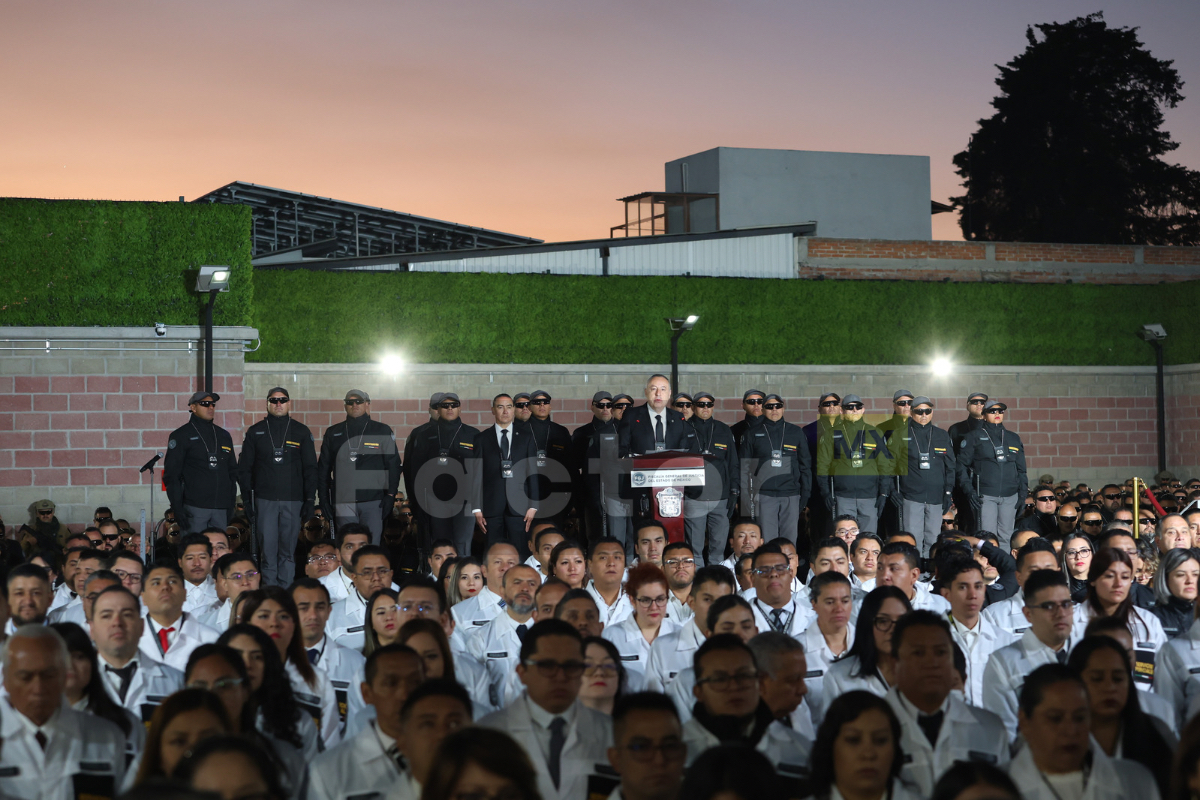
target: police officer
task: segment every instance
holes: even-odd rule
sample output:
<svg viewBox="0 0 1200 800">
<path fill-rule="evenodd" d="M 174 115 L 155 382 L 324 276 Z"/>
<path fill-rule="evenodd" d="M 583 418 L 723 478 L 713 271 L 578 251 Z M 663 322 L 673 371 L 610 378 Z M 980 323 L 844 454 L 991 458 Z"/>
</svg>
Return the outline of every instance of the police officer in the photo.
<svg viewBox="0 0 1200 800">
<path fill-rule="evenodd" d="M 458 553 L 469 554 L 476 519 L 471 512 L 471 485 L 466 467 L 466 459 L 474 457 L 478 430 L 460 420 L 461 400 L 455 392 L 444 393 L 438 405 L 439 417 L 414 443 L 412 471 L 415 477 L 411 493 L 428 515 L 431 541 L 444 538 L 453 542 Z"/>
<path fill-rule="evenodd" d="M 530 406 L 530 397 L 529 393 L 522 392 L 513 396 L 515 414 L 514 414 L 516 422 L 523 425 L 529 422 L 532 412 Z"/>
<path fill-rule="evenodd" d="M 884 436 L 885 441 L 890 442 L 894 433 L 898 431 L 904 432 L 907 428 L 914 396 L 911 390 L 902 389 L 895 392 L 893 398 L 893 415 L 876 426 Z M 878 534 L 885 539 L 890 533 L 901 530 L 898 500 L 884 505 L 878 525 Z"/>
<path fill-rule="evenodd" d="M 830 435 L 819 439 L 816 481 L 826 505 L 833 516 L 848 514 L 858 518 L 861 531 L 872 532 L 877 530 L 879 516 L 888 494 L 888 478 L 894 470 L 892 456 L 880 431 L 863 420 L 864 403 L 858 395 L 848 394 L 841 401 L 842 417 L 831 426 Z"/>
<path fill-rule="evenodd" d="M 983 423 L 964 436 L 957 457 L 957 486 L 966 496 L 978 522 L 977 530 L 996 532 L 1003 550 L 1008 550 L 1016 515 L 1023 508 L 1027 483 L 1024 447 L 1019 436 L 1003 426 L 1007 405 L 991 399 L 985 406 Z"/>
<path fill-rule="evenodd" d="M 746 428 L 739 443 L 739 456 L 744 484 L 742 490 L 744 498 L 751 490 L 754 518 L 761 527 L 763 539 L 769 541 L 781 536 L 796 544 L 800 513 L 806 502 L 812 487 L 807 441 L 802 428 L 784 420 L 784 403 L 781 396 L 772 393 L 764 396 L 762 422 Z"/>
<path fill-rule="evenodd" d="M 261 546 L 261 565 L 264 585 L 289 586 L 295 577 L 294 557 L 301 524 L 312 515 L 317 486 L 317 461 L 313 435 L 307 426 L 290 417 L 291 402 L 288 390 L 276 386 L 267 393 L 267 417 L 248 428 L 245 434 L 238 467 L 242 495 L 247 501 Z"/>
<path fill-rule="evenodd" d="M 413 489 L 416 479 L 413 454 L 416 443 L 431 426 L 435 424 L 439 416 L 439 405 L 444 396 L 443 392 L 436 392 L 430 397 L 428 413 L 431 419 L 411 429 L 405 441 L 402 462 L 402 471 L 408 500 L 416 521 L 420 540 L 419 547 L 423 555 L 428 556 L 431 540 L 429 537 L 429 523 L 428 514 L 422 509 Z"/>
<path fill-rule="evenodd" d="M 624 412 L 634 404 L 633 399 L 629 394 L 618 394 L 613 397 L 613 412 L 614 420 L 618 422 L 622 419 Z"/>
<path fill-rule="evenodd" d="M 968 433 L 980 427 L 983 423 L 983 408 L 989 398 L 984 392 L 972 392 L 967 399 L 967 405 L 968 417 L 950 426 L 948 430 L 957 456 L 963 439 Z M 958 515 L 960 530 L 976 530 L 976 520 L 967 495 L 961 493 L 956 485 L 953 498 Z"/>
<path fill-rule="evenodd" d="M 841 398 L 837 393 L 829 392 L 821 395 L 818 401 L 818 418 L 803 427 L 809 448 L 810 460 L 810 470 L 816 482 L 818 443 L 821 437 L 832 435 L 833 425 L 841 416 Z M 833 515 L 827 507 L 819 490 L 809 496 L 807 527 L 811 541 L 827 536 L 832 527 Z"/>
<path fill-rule="evenodd" d="M 347 420 L 332 425 L 325 431 L 318 463 L 317 480 L 319 498 L 324 515 L 334 521 L 335 528 L 351 522 L 357 522 L 367 526 L 375 543 L 380 540 L 384 521 L 391 513 L 402 472 L 401 460 L 391 427 L 370 418 L 370 396 L 362 390 L 352 389 L 344 397 Z"/>
<path fill-rule="evenodd" d="M 233 513 L 236 494 L 237 465 L 231 434 L 213 421 L 220 396 L 214 392 L 200 391 L 193 394 L 187 404 L 192 414 L 187 423 L 170 434 L 163 477 L 171 507 L 178 513 L 179 521 L 184 532 L 199 532 L 208 527 L 225 528 Z"/>
<path fill-rule="evenodd" d="M 527 425 L 533 436 L 537 458 L 538 482 L 537 497 L 541 499 L 537 514 L 538 519 L 559 519 L 570 505 L 573 480 L 570 455 L 571 437 L 570 431 L 562 425 L 551 420 L 551 396 L 544 390 L 536 390 L 529 395 L 531 414 Z"/>
<path fill-rule="evenodd" d="M 614 399 L 608 391 L 597 391 L 591 401 L 592 419 L 572 432 L 570 449 L 573 465 L 572 472 L 577 478 L 575 494 L 576 500 L 581 509 L 588 541 L 593 543 L 603 536 L 602 491 L 599 461 L 601 454 L 601 435 L 610 434 L 616 442 L 616 420 L 614 416 Z M 616 493 L 617 486 L 607 487 L 610 493 Z"/>
<path fill-rule="evenodd" d="M 743 397 L 743 409 L 745 413 L 743 419 L 731 425 L 731 431 L 736 442 L 740 442 L 747 429 L 761 423 L 763 418 L 763 406 L 765 393 L 756 389 L 745 390 Z"/>
<path fill-rule="evenodd" d="M 951 506 L 956 467 L 954 450 L 948 432 L 932 424 L 934 404 L 929 397 L 920 396 L 912 398 L 911 416 L 906 416 L 906 427 L 894 432 L 888 443 L 897 463 L 892 495 L 900 509 L 901 529 L 913 534 L 923 555 L 927 556 L 940 531 L 942 514 Z"/>
<path fill-rule="evenodd" d="M 722 562 L 729 529 L 729 523 L 735 508 L 739 490 L 740 463 L 738 458 L 737 443 L 729 426 L 713 417 L 716 400 L 713 394 L 703 391 L 693 395 L 694 415 L 689 421 L 695 431 L 701 454 L 712 459 L 706 466 L 707 481 L 701 499 L 688 504 L 689 511 L 685 521 L 685 529 L 694 554 L 704 557 L 708 566 Z M 717 483 L 709 485 L 715 473 L 720 478 Z M 693 516 L 693 509 L 704 511 L 703 515 Z M 705 549 L 706 532 L 708 543 Z"/>
</svg>

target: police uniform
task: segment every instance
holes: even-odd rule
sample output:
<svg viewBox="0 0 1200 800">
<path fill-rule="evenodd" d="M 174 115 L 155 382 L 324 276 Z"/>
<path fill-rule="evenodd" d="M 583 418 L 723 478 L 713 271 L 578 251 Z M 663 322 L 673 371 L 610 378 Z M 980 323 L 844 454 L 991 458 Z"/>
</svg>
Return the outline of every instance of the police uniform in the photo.
<svg viewBox="0 0 1200 800">
<path fill-rule="evenodd" d="M 429 407 L 431 419 L 413 428 L 406 437 L 402 460 L 402 473 L 408 501 L 413 512 L 420 538 L 420 547 L 423 558 L 428 554 L 432 540 L 430 536 L 430 523 L 428 514 L 421 505 L 414 489 L 416 482 L 416 475 L 414 455 L 416 444 L 436 421 L 436 408 L 445 396 L 443 392 L 435 392 L 430 398 Z"/>
<path fill-rule="evenodd" d="M 261 565 L 263 585 L 290 586 L 296 574 L 294 558 L 300 527 L 312 514 L 317 487 L 317 461 L 313 435 L 308 427 L 288 415 L 278 416 L 269 414 L 246 430 L 238 466 L 242 497 L 253 511 L 257 538 L 261 545 Z M 288 398 L 286 389 L 277 386 L 268 392 L 268 396 L 281 393 Z"/>
<path fill-rule="evenodd" d="M 942 514 L 951 506 L 956 467 L 955 454 L 949 434 L 931 423 L 919 424 L 914 416 L 887 438 L 898 468 L 894 480 L 892 496 L 900 501 L 902 521 L 901 528 L 917 537 L 919 550 L 927 556 L 940 533 Z M 928 397 L 921 396 L 913 399 L 912 406 L 932 403 Z"/>
<path fill-rule="evenodd" d="M 952 495 L 958 518 L 958 529 L 968 531 L 976 531 L 976 517 L 969 501 L 969 496 L 958 488 L 957 483 Z M 956 459 L 965 436 L 983 425 L 983 418 L 969 417 L 951 425 L 948 430 L 955 452 Z M 988 399 L 987 394 L 980 392 L 972 392 L 967 399 L 969 404 L 972 399 L 980 399 L 986 403 Z"/>
<path fill-rule="evenodd" d="M 198 532 L 209 527 L 225 528 L 235 508 L 237 468 L 233 441 L 229 432 L 214 423 L 192 414 L 188 423 L 170 433 L 164 467 L 163 479 L 170 504 L 177 512 L 177 518 L 184 532 Z M 191 405 L 209 398 L 219 402 L 220 396 L 212 392 L 195 392 L 187 403 Z"/>
<path fill-rule="evenodd" d="M 977 530 L 989 531 L 997 534 L 1002 549 L 1009 550 L 1016 514 L 1023 508 L 1027 483 L 1024 447 L 1018 435 L 1006 429 L 1002 423 L 985 423 L 964 437 L 957 458 L 957 483 L 977 515 Z M 992 401 L 987 407 L 1006 409 L 1005 404 Z"/>
<path fill-rule="evenodd" d="M 891 534 L 900 530 L 910 531 L 913 529 L 902 526 L 902 508 L 895 492 L 894 483 L 889 486 L 889 498 L 892 502 L 883 504 L 876 533 L 886 540 Z M 910 417 L 893 411 L 893 415 L 876 426 L 883 436 L 894 456 L 896 450 L 891 446 L 892 438 L 898 431 L 903 432 L 907 427 Z M 893 404 L 905 397 L 909 399 L 909 409 L 915 406 L 914 394 L 909 390 L 903 389 L 895 392 L 893 396 Z M 898 458 L 892 471 L 894 475 L 903 468 L 903 461 Z"/>
<path fill-rule="evenodd" d="M 737 501 L 740 488 L 740 464 L 736 439 L 730 427 L 715 418 L 703 420 L 695 415 L 688 421 L 694 429 L 701 454 L 706 456 L 706 481 L 701 497 L 690 502 L 685 519 L 685 528 L 689 542 L 697 558 L 703 556 L 706 564 L 712 565 L 721 563 L 727 542 L 731 516 Z M 716 403 L 715 397 L 709 392 L 697 392 L 693 402 L 704 399 Z"/>
<path fill-rule="evenodd" d="M 1007 729 L 1010 739 L 1015 739 L 1018 732 L 1018 700 L 1026 676 L 1038 667 L 1049 663 L 1065 663 L 1072 641 L 1065 642 L 1060 651 L 1055 651 L 1039 639 L 1031 628 L 1027 628 L 1017 640 L 993 652 L 989 657 L 983 673 L 979 705 L 999 717 Z"/>
<path fill-rule="evenodd" d="M 373 541 L 380 542 L 384 519 L 391 513 L 401 476 L 401 459 L 390 427 L 365 414 L 358 418 L 348 418 L 327 428 L 324 434 L 317 470 L 317 488 L 322 507 L 327 517 L 333 520 L 336 527 L 352 522 L 364 523 L 371 532 Z M 359 390 L 350 390 L 345 399 L 359 398 L 369 403 L 369 396 Z"/>
<path fill-rule="evenodd" d="M 810 471 L 815 483 L 817 479 L 817 464 L 818 444 L 821 439 L 832 435 L 832 426 L 838 417 L 820 414 L 820 405 L 829 400 L 840 403 L 842 399 L 835 393 L 824 393 L 818 400 L 818 418 L 802 427 L 809 447 L 809 459 Z M 824 501 L 822 494 L 818 490 L 810 495 L 807 529 L 810 540 L 814 541 L 831 534 L 833 516 Z"/>
<path fill-rule="evenodd" d="M 601 462 L 602 436 L 611 435 L 613 459 L 617 457 L 617 421 L 615 416 L 606 422 L 594 415 L 592 419 L 571 433 L 570 451 L 572 463 L 572 474 L 576 476 L 575 499 L 582 513 L 587 539 L 593 543 L 604 535 L 605 522 L 603 503 L 605 488 L 610 495 L 616 493 L 617 485 L 602 487 Z M 604 390 L 594 394 L 592 404 L 612 400 L 612 395 Z"/>
<path fill-rule="evenodd" d="M 476 520 L 471 512 L 472 488 L 466 461 L 475 457 L 475 441 L 479 430 L 459 420 L 439 419 L 426 428 L 414 442 L 412 470 L 415 478 L 410 490 L 427 516 L 431 541 L 442 538 L 449 539 L 461 554 L 469 554 Z M 456 393 L 445 393 L 441 402 L 461 402 Z"/>
<path fill-rule="evenodd" d="M 538 520 L 559 520 L 572 504 L 572 491 L 575 480 L 572 469 L 571 446 L 571 433 L 566 427 L 549 419 L 541 420 L 532 415 L 525 425 L 533 437 L 536 456 L 536 478 L 531 479 L 537 483 L 536 495 L 530 492 L 531 496 L 539 498 L 540 502 L 536 514 Z M 550 395 L 543 390 L 535 390 L 530 396 L 531 402 L 540 399 L 551 400 Z M 513 424 L 521 427 L 520 421 Z"/>
<path fill-rule="evenodd" d="M 763 421 L 745 431 L 740 442 L 738 455 L 743 475 L 743 496 L 751 496 L 754 520 L 760 525 L 764 542 L 782 536 L 796 544 L 801 512 L 811 491 L 812 481 L 807 441 L 802 428 L 784 420 L 772 421 L 764 416 Z M 766 401 L 783 402 L 779 395 L 769 394 Z"/>
<path fill-rule="evenodd" d="M 341 733 L 345 739 L 347 720 L 352 716 L 362 712 L 365 705 L 361 690 L 365 672 L 365 657 L 358 651 L 339 645 L 326 635 L 317 646 L 306 648 L 309 661 L 326 675 L 334 692 L 341 724 Z"/>
<path fill-rule="evenodd" d="M 831 425 L 829 435 L 821 438 L 818 444 L 816 481 L 826 505 L 834 516 L 848 514 L 857 518 L 861 531 L 874 533 L 877 529 L 879 516 L 886 501 L 889 488 L 888 482 L 894 470 L 893 459 L 882 434 L 877 428 L 861 419 L 852 423 L 843 417 Z M 842 404 L 863 403 L 858 396 L 851 394 L 842 398 Z"/>
</svg>

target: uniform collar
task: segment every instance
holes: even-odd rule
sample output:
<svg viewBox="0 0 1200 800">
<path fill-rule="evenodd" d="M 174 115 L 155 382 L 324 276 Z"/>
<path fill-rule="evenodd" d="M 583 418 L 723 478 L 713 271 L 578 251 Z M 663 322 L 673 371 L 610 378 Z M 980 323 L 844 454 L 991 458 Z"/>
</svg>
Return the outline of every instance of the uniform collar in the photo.
<svg viewBox="0 0 1200 800">
<path fill-rule="evenodd" d="M 526 694 L 526 700 L 531 720 L 536 725 L 548 730 L 551 724 L 555 718 L 563 718 L 569 727 L 576 721 L 578 701 L 574 702 L 564 711 L 558 714 L 553 714 L 541 707 Z"/>
</svg>

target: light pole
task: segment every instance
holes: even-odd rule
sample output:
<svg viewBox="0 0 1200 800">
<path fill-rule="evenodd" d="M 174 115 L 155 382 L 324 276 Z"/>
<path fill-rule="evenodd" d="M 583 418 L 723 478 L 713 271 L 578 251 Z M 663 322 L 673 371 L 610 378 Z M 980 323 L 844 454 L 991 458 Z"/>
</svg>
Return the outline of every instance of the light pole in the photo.
<svg viewBox="0 0 1200 800">
<path fill-rule="evenodd" d="M 223 266 L 201 266 L 196 285 L 196 292 L 208 293 L 209 297 L 206 306 L 205 333 L 205 350 L 204 391 L 212 392 L 213 352 L 213 310 L 218 292 L 229 292 L 230 267 Z"/>
<path fill-rule="evenodd" d="M 1168 336 L 1162 324 L 1145 324 L 1139 332 L 1138 336 L 1154 347 L 1156 358 L 1156 396 L 1158 472 L 1166 471 L 1165 418 L 1164 378 L 1163 347 L 1162 343 Z"/>
<path fill-rule="evenodd" d="M 671 376 L 672 394 L 680 391 L 678 380 L 678 341 L 684 333 L 691 330 L 699 319 L 698 315 L 691 315 L 685 318 L 670 318 L 666 319 L 672 331 L 671 346 Z"/>
</svg>

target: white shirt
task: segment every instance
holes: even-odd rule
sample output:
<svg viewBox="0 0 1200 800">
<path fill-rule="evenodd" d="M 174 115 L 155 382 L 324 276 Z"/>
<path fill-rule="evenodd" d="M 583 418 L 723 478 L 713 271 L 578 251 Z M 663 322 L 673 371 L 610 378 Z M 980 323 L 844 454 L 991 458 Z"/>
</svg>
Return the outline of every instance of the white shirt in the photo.
<svg viewBox="0 0 1200 800">
<path fill-rule="evenodd" d="M 622 587 L 618 592 L 617 599 L 610 606 L 595 586 L 594 581 L 589 581 L 585 588 L 595 600 L 599 610 L 599 621 L 606 626 L 615 625 L 620 623 L 632 616 L 633 611 L 632 602 Z"/>
<path fill-rule="evenodd" d="M 552 714 L 541 707 L 530 699 L 528 703 L 529 714 L 533 723 L 532 730 L 540 748 L 543 757 L 549 760 L 552 731 L 550 727 L 554 720 L 558 718 L 565 720 L 568 728 L 575 724 L 576 716 L 576 704 L 572 703 L 565 711 L 559 714 Z"/>
<path fill-rule="evenodd" d="M 110 721 L 67 707 L 65 702 L 40 728 L 6 703 L 0 718 L 0 736 L 4 740 L 0 752 L 0 793 L 7 797 L 37 800 L 75 800 L 74 783 L 77 775 L 83 780 L 96 782 L 98 790 L 113 798 L 119 793 L 125 770 L 125 737 L 117 726 Z M 47 738 L 45 750 L 37 743 L 36 736 L 39 731 Z"/>
<path fill-rule="evenodd" d="M 606 625 L 601 636 L 613 643 L 618 648 L 627 678 L 627 691 L 631 692 L 642 691 L 644 683 L 647 665 L 649 660 L 651 643 L 647 642 L 638 625 L 635 617 L 631 616 L 616 625 Z M 678 630 L 679 624 L 669 617 L 663 617 L 658 636 Z"/>
<path fill-rule="evenodd" d="M 450 609 L 456 625 L 468 630 L 473 627 L 481 627 L 505 611 L 506 603 L 488 587 L 484 586 L 479 593 L 456 604 Z"/>
<path fill-rule="evenodd" d="M 805 679 L 808 692 L 805 698 L 811 709 L 814 725 L 818 725 L 823 717 L 825 708 L 834 697 L 825 691 L 825 675 L 830 667 L 848 651 L 854 640 L 855 630 L 854 625 L 847 625 L 845 633 L 845 648 L 840 652 L 835 654 L 829 646 L 815 619 L 808 627 L 800 640 L 804 647 L 807 665 L 807 673 Z"/>
<path fill-rule="evenodd" d="M 186 599 L 182 610 L 188 612 L 194 612 L 215 604 L 218 598 L 214 578 L 209 574 L 203 582 L 197 585 L 193 584 L 189 581 L 185 581 Z"/>
<path fill-rule="evenodd" d="M 967 663 L 967 679 L 964 693 L 968 703 L 978 707 L 984 707 L 983 696 L 984 675 L 990 657 L 995 651 L 1016 641 L 1019 637 L 1001 629 L 980 615 L 974 628 L 969 629 L 950 613 L 949 618 L 952 636 L 964 653 Z"/>
<path fill-rule="evenodd" d="M 647 404 L 646 406 L 649 416 L 651 432 L 655 435 L 655 440 L 657 443 L 657 437 L 656 426 L 661 421 L 662 427 L 664 448 L 667 429 L 667 416 L 665 406 L 661 411 L 656 411 Z"/>
</svg>

